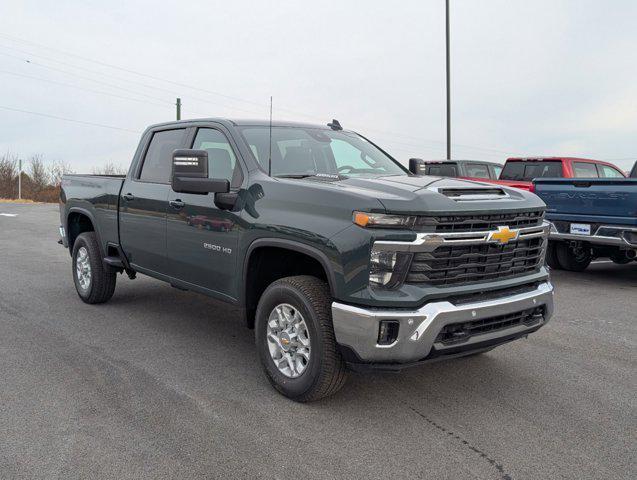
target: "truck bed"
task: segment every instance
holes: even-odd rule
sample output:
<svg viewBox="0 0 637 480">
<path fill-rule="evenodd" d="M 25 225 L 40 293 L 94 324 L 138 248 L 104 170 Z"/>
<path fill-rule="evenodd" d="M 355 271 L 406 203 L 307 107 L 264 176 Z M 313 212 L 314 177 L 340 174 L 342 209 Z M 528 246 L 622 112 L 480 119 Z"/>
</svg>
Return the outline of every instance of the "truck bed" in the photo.
<svg viewBox="0 0 637 480">
<path fill-rule="evenodd" d="M 105 252 L 107 243 L 119 244 L 118 225 L 118 204 L 120 192 L 125 179 L 125 175 L 100 175 L 70 174 L 62 177 L 60 198 L 65 207 L 60 209 L 62 225 L 65 225 L 64 217 L 70 213 L 76 212 L 88 215 L 96 226 L 96 230 L 100 232 L 100 242 Z"/>
</svg>

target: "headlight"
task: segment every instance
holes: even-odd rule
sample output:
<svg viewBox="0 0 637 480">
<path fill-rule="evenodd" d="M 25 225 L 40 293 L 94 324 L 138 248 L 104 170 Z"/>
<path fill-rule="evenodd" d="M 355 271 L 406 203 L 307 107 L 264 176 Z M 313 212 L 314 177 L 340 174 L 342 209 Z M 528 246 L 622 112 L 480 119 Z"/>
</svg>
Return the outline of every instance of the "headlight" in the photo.
<svg viewBox="0 0 637 480">
<path fill-rule="evenodd" d="M 373 227 L 386 228 L 411 228 L 414 224 L 415 220 L 415 216 L 370 213 L 355 211 L 353 213 L 353 222 L 362 227 L 375 228 Z"/>
<path fill-rule="evenodd" d="M 397 252 L 372 249 L 370 263 L 369 282 L 371 287 L 378 287 L 388 289 L 398 288 L 403 282 L 408 271 L 412 258 L 412 254 L 407 252 Z"/>
</svg>

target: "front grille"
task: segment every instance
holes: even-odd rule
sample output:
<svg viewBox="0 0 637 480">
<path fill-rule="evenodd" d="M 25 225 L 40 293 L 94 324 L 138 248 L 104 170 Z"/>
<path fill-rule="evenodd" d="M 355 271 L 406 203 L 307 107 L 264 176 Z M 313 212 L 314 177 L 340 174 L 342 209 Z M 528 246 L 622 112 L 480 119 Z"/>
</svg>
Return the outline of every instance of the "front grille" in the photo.
<svg viewBox="0 0 637 480">
<path fill-rule="evenodd" d="M 539 323 L 544 319 L 545 309 L 543 306 L 529 309 L 513 313 L 472 321 L 459 323 L 449 324 L 442 328 L 435 341 L 446 345 L 460 343 L 464 342 L 473 336 L 507 329 L 516 326 L 523 325 L 530 327 Z"/>
<path fill-rule="evenodd" d="M 541 225 L 544 217 L 544 211 L 539 210 L 535 211 L 479 215 L 445 216 L 421 216 L 416 219 L 414 227 L 415 231 L 442 232 L 468 232 L 492 230 L 500 226 L 507 226 L 510 228 L 517 228 L 537 226 Z"/>
<path fill-rule="evenodd" d="M 544 240 L 540 237 L 526 239 L 519 239 L 504 245 L 492 243 L 480 243 L 464 245 L 443 245 L 430 252 L 423 252 L 415 253 L 405 282 L 413 284 L 424 284 L 441 287 L 471 284 L 504 279 L 531 273 L 539 270 Z"/>
</svg>

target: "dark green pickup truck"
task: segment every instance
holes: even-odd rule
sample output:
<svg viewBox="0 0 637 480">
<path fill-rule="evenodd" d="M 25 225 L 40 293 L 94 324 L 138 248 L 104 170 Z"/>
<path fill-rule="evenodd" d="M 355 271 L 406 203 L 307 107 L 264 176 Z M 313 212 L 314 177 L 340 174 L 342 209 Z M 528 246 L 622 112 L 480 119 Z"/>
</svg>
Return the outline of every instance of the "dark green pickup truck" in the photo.
<svg viewBox="0 0 637 480">
<path fill-rule="evenodd" d="M 345 382 L 347 368 L 395 370 L 433 360 L 478 354 L 537 330 L 549 320 L 553 310 L 553 290 L 544 261 L 548 230 L 542 201 L 531 192 L 447 178 L 414 175 L 376 145 L 354 132 L 343 130 L 336 120 L 326 126 L 217 119 L 204 119 L 155 125 L 145 130 L 127 176 L 68 175 L 63 178 L 60 205 L 62 243 L 71 250 L 73 278 L 80 298 L 87 303 L 103 303 L 113 296 L 118 272 L 133 278 L 139 273 L 163 280 L 177 288 L 203 293 L 241 307 L 248 327 L 254 329 L 257 349 L 268 378 L 279 392 L 298 401 L 310 401 L 335 393 Z"/>
</svg>

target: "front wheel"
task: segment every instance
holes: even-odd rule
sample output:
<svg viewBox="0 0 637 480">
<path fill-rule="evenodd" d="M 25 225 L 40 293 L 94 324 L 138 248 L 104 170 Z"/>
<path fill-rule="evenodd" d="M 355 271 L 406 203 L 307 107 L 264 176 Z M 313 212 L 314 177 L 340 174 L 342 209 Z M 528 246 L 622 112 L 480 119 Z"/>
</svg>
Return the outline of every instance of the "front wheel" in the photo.
<svg viewBox="0 0 637 480">
<path fill-rule="evenodd" d="M 272 283 L 261 296 L 256 312 L 255 337 L 258 354 L 267 377 L 276 390 L 295 401 L 304 402 L 314 401 L 335 394 L 346 382 L 346 369 L 335 340 L 331 314 L 331 296 L 327 285 L 316 277 L 306 276 L 284 277 Z"/>
<path fill-rule="evenodd" d="M 78 294 L 83 301 L 90 304 L 103 303 L 109 300 L 112 296 L 114 292 L 116 283 L 116 273 L 107 271 L 103 263 L 98 241 L 95 232 L 84 232 L 78 236 L 73 245 L 72 261 L 73 269 L 73 277 L 76 289 Z"/>
</svg>

